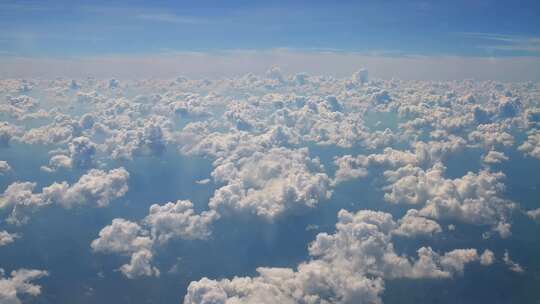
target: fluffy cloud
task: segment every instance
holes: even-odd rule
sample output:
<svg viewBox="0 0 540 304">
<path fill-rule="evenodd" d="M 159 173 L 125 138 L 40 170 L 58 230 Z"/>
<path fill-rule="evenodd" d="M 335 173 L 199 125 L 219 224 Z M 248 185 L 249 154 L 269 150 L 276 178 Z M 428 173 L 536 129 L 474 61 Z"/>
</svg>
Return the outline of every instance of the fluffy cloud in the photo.
<svg viewBox="0 0 540 304">
<path fill-rule="evenodd" d="M 540 159 L 540 132 L 536 131 L 534 131 L 529 134 L 526 141 L 523 144 L 518 147 L 519 150 L 525 153 L 530 156 Z"/>
<path fill-rule="evenodd" d="M 11 171 L 11 166 L 7 163 L 9 162 L 4 161 L 0 161 L 0 175 L 2 175 L 10 171 Z"/>
<path fill-rule="evenodd" d="M 500 233 L 501 237 L 509 237 L 509 225 L 506 221 L 509 211 L 514 208 L 514 204 L 500 197 L 501 193 L 504 189 L 504 185 L 501 181 L 504 177 L 503 173 L 495 173 L 488 171 L 481 171 L 477 173 L 470 172 L 460 178 L 452 179 L 443 178 L 445 168 L 442 164 L 438 163 L 431 168 L 425 171 L 419 168 L 408 165 L 393 171 L 388 171 L 384 173 L 390 185 L 385 188 L 386 192 L 384 196 L 385 200 L 392 203 L 402 203 L 422 206 L 418 213 L 425 217 L 437 219 L 453 219 L 476 225 L 490 225 Z"/>
<path fill-rule="evenodd" d="M 19 224 L 24 223 L 29 219 L 27 215 L 28 211 L 33 210 L 46 204 L 45 203 L 40 194 L 34 194 L 33 191 L 37 183 L 25 182 L 15 182 L 8 186 L 0 197 L 0 209 L 7 209 L 11 208 L 11 213 L 7 221 Z"/>
<path fill-rule="evenodd" d="M 399 227 L 393 231 L 394 234 L 411 237 L 418 236 L 430 236 L 442 232 L 442 229 L 438 223 L 434 221 L 421 216 L 419 214 L 418 210 L 412 209 L 407 211 L 405 216 L 399 220 Z"/>
<path fill-rule="evenodd" d="M 41 286 L 33 284 L 30 282 L 48 275 L 48 272 L 39 270 L 20 269 L 11 272 L 10 276 L 6 278 L 4 270 L 0 268 L 0 303 L 11 304 L 20 304 L 22 303 L 18 296 L 21 294 L 27 294 L 34 297 L 40 295 L 41 291 Z"/>
<path fill-rule="evenodd" d="M 232 279 L 212 280 L 206 278 L 190 283 L 183 304 L 208 303 L 362 303 L 382 303 L 380 296 L 384 290 L 384 279 L 397 278 L 433 278 L 442 279 L 462 274 L 467 263 L 480 260 L 475 249 L 458 249 L 440 255 L 428 247 L 423 247 L 418 250 L 418 258 L 414 259 L 396 254 L 391 239 L 391 232 L 396 225 L 390 214 L 372 211 L 360 211 L 354 214 L 341 210 L 339 214 L 335 234 L 320 233 L 309 247 L 312 260 L 300 264 L 296 269 L 284 268 L 257 268 L 258 275 L 254 277 L 236 277 Z"/>
<path fill-rule="evenodd" d="M 258 152 L 234 161 L 226 161 L 216 167 L 212 174 L 213 178 L 220 183 L 225 181 L 226 185 L 216 190 L 209 203 L 209 207 L 219 213 L 242 212 L 250 213 L 270 220 L 285 212 L 305 207 L 314 207 L 322 200 L 328 199 L 331 194 L 329 177 L 323 172 L 323 168 L 318 159 L 309 157 L 307 149 L 290 150 L 283 148 L 273 148 L 264 153 Z"/>
<path fill-rule="evenodd" d="M 175 203 L 170 202 L 163 205 L 153 204 L 149 209 L 148 215 L 142 220 L 140 224 L 119 218 L 113 220 L 111 224 L 103 228 L 99 233 L 99 237 L 91 242 L 91 247 L 95 252 L 112 253 L 117 253 L 130 256 L 130 263 L 120 266 L 120 271 L 128 278 L 135 278 L 141 276 L 160 276 L 160 271 L 151 264 L 154 256 L 155 246 L 161 245 L 174 238 L 187 240 L 206 239 L 211 235 L 210 225 L 218 217 L 214 211 L 208 211 L 201 214 L 196 214 L 193 209 L 193 204 L 189 201 L 180 200 Z"/>
<path fill-rule="evenodd" d="M 94 162 L 94 157 L 97 150 L 97 145 L 92 142 L 89 138 L 82 136 L 74 138 L 69 142 L 67 151 L 60 150 L 61 152 L 70 154 L 68 155 L 60 154 L 54 155 L 50 158 L 48 166 L 42 166 L 40 169 L 47 172 L 54 172 L 61 168 L 67 169 L 76 168 L 88 168 L 92 166 Z M 57 153 L 57 151 L 53 151 L 50 153 Z"/>
<path fill-rule="evenodd" d="M 50 158 L 48 166 L 42 166 L 40 169 L 46 172 L 53 172 L 58 170 L 62 168 L 68 169 L 72 168 L 72 159 L 69 157 L 65 155 L 55 155 Z"/>
<path fill-rule="evenodd" d="M 205 239 L 211 234 L 209 226 L 218 216 L 215 211 L 208 211 L 201 214 L 194 214 L 193 205 L 190 201 L 180 200 L 175 203 L 171 202 L 162 205 L 154 204 L 150 207 L 148 216 L 143 220 L 151 229 L 152 237 L 160 242 L 165 242 L 171 238 L 192 239 Z"/>
<path fill-rule="evenodd" d="M 160 272 L 157 268 L 151 265 L 151 262 L 153 257 L 153 253 L 148 250 L 142 250 L 134 252 L 131 256 L 130 264 L 125 264 L 120 267 L 120 271 L 128 278 L 132 279 L 141 276 L 159 276 Z"/>
<path fill-rule="evenodd" d="M 17 127 L 12 125 L 7 122 L 0 122 L 0 148 L 4 148 L 9 146 L 10 141 L 13 137 L 17 135 L 19 131 Z"/>
<path fill-rule="evenodd" d="M 454 227 L 457 222 L 488 226 L 505 237 L 510 235 L 510 216 L 515 204 L 504 199 L 504 174 L 485 170 L 449 178 L 442 163 L 469 149 L 479 151 L 486 165 L 509 160 L 503 152 L 527 135 L 519 150 L 534 157 L 538 146 L 538 85 L 472 81 L 430 82 L 391 80 L 368 80 L 364 70 L 345 78 L 302 74 L 287 76 L 275 67 L 264 76 L 252 74 L 232 78 L 191 80 L 183 77 L 166 80 L 75 80 L 0 80 L 0 93 L 6 102 L 0 106 L 0 114 L 10 122 L 0 122 L 0 147 L 31 148 L 27 144 L 50 148 L 50 161 L 42 170 L 53 171 L 63 168 L 92 168 L 95 163 L 106 165 L 143 156 L 160 157 L 164 150 L 205 157 L 212 161 L 213 172 L 200 181 L 217 187 L 204 212 L 196 212 L 192 203 L 183 199 L 151 206 L 147 216 L 135 222 L 117 219 L 103 229 L 91 246 L 97 252 L 122 254 L 128 261 L 118 269 L 129 278 L 160 275 L 153 262 L 161 246 L 173 239 L 189 240 L 210 238 L 214 221 L 222 217 L 244 214 L 269 220 L 317 207 L 328 199 L 337 184 L 383 171 L 385 200 L 412 208 L 400 219 L 394 221 L 389 214 L 377 212 L 341 213 L 336 233 L 320 234 L 310 247 L 311 259 L 295 268 L 260 268 L 257 276 L 218 281 L 206 280 L 192 283 L 186 302 L 205 303 L 233 302 L 322 303 L 378 303 L 387 278 L 447 278 L 462 274 L 467 263 L 477 261 L 485 265 L 493 263 L 494 255 L 488 250 L 479 256 L 475 249 L 460 249 L 441 254 L 428 247 L 419 248 L 414 256 L 400 255 L 393 249 L 392 238 L 433 236 L 439 240 L 444 239 L 439 221 Z M 23 222 L 29 211 L 54 203 L 67 207 L 96 204 L 103 207 L 126 193 L 128 174 L 123 168 L 109 171 L 91 170 L 74 183 L 58 182 L 35 192 L 36 183 L 17 181 L 8 186 L 0 198 L 0 207 L 15 222 Z M 330 179 L 317 154 L 325 161 L 335 155 L 336 174 Z M 526 213 L 535 220 L 538 216 L 535 209 Z M 347 155 L 360 150 L 363 155 Z"/>
<path fill-rule="evenodd" d="M 504 256 L 503 259 L 504 263 L 509 267 L 507 268 L 513 272 L 520 273 L 521 273 L 525 271 L 522 266 L 511 259 L 509 254 L 508 250 L 505 250 Z"/>
<path fill-rule="evenodd" d="M 125 195 L 128 189 L 127 182 L 130 174 L 123 168 L 118 168 L 107 172 L 102 170 L 92 169 L 86 174 L 82 176 L 77 182 L 70 186 L 67 182 L 55 183 L 43 189 L 41 194 L 44 200 L 58 203 L 67 208 L 73 207 L 80 204 L 94 203 L 101 207 L 107 206 L 112 201 Z"/>
<path fill-rule="evenodd" d="M 493 123 L 491 124 L 483 124 L 479 125 L 476 129 L 469 134 L 468 139 L 472 142 L 483 146 L 487 148 L 491 148 L 499 146 L 512 146 L 514 142 L 514 137 L 505 130 L 505 126 L 500 124 Z"/>
<path fill-rule="evenodd" d="M 360 158 L 349 155 L 347 155 L 340 157 L 336 158 L 334 162 L 338 168 L 336 171 L 333 183 L 338 184 L 349 180 L 366 177 L 368 175 L 368 171 L 365 167 L 367 164 L 365 158 Z"/>
<path fill-rule="evenodd" d="M 4 209 L 11 208 L 11 214 L 9 220 L 16 223 L 24 223 L 27 219 L 27 212 L 52 203 L 56 203 L 66 208 L 70 208 L 78 205 L 89 204 L 95 204 L 100 207 L 106 206 L 112 201 L 125 195 L 128 189 L 127 182 L 130 174 L 123 168 L 119 168 L 108 171 L 93 169 L 83 176 L 74 184 L 70 186 L 67 182 L 55 183 L 43 188 L 40 193 L 33 193 L 36 183 L 28 182 L 16 182 L 9 185 L 0 197 L 0 209 Z"/>
<path fill-rule="evenodd" d="M 61 144 L 69 142 L 72 138 L 77 137 L 80 133 L 80 127 L 77 121 L 68 115 L 62 114 L 58 114 L 54 117 L 54 121 L 47 125 L 30 129 L 26 131 L 20 139 L 23 142 L 31 144 Z"/>
<path fill-rule="evenodd" d="M 144 249 L 150 248 L 152 244 L 152 240 L 148 236 L 144 236 L 145 232 L 137 223 L 132 222 L 122 219 L 114 219 L 111 225 L 104 227 L 99 233 L 99 238 L 91 242 L 92 249 L 99 252 L 110 252 L 129 253 Z"/>
<path fill-rule="evenodd" d="M 494 254 L 491 250 L 487 249 L 486 249 L 480 257 L 480 263 L 485 266 L 487 266 L 493 264 L 495 260 L 495 258 Z"/>
<path fill-rule="evenodd" d="M 6 231 L 0 231 L 0 247 L 3 246 L 7 245 L 15 241 L 15 239 L 19 237 L 19 235 L 14 233 L 10 233 Z"/>
<path fill-rule="evenodd" d="M 334 181 L 335 184 L 348 180 L 367 176 L 369 167 L 399 167 L 407 165 L 423 166 L 432 165 L 443 160 L 450 155 L 462 151 L 465 145 L 465 141 L 461 137 L 451 136 L 445 141 L 418 142 L 414 144 L 414 151 L 404 151 L 391 148 L 385 148 L 382 153 L 376 153 L 368 155 L 359 155 L 355 157 L 348 155 L 336 158 L 334 162 L 338 167 Z"/>
<path fill-rule="evenodd" d="M 130 263 L 121 266 L 120 270 L 126 277 L 131 278 L 143 275 L 151 276 L 154 275 L 159 276 L 159 270 L 151 265 L 151 261 L 153 257 L 151 249 L 153 245 L 153 240 L 148 236 L 148 232 L 142 228 L 136 223 L 121 219 L 114 219 L 111 225 L 104 227 L 99 233 L 99 238 L 95 239 L 91 244 L 91 248 L 96 252 L 113 253 L 118 253 L 131 256 Z"/>
<path fill-rule="evenodd" d="M 161 117 L 158 116 L 140 121 L 133 125 L 123 126 L 118 129 L 109 130 L 110 136 L 106 140 L 103 146 L 104 151 L 110 154 L 113 159 L 131 159 L 136 155 L 151 155 L 158 156 L 165 151 L 167 141 L 167 137 L 170 121 Z"/>
<path fill-rule="evenodd" d="M 509 159 L 504 153 L 491 150 L 490 150 L 482 159 L 484 163 L 489 164 L 494 164 L 509 160 Z"/>
<path fill-rule="evenodd" d="M 540 208 L 532 210 L 530 210 L 525 213 L 532 219 L 538 222 L 540 222 Z"/>
<path fill-rule="evenodd" d="M 91 140 L 86 137 L 81 136 L 73 139 L 69 144 L 69 151 L 72 165 L 77 168 L 85 168 L 90 167 L 93 161 L 93 157 L 96 152 L 96 145 L 90 141 Z"/>
</svg>

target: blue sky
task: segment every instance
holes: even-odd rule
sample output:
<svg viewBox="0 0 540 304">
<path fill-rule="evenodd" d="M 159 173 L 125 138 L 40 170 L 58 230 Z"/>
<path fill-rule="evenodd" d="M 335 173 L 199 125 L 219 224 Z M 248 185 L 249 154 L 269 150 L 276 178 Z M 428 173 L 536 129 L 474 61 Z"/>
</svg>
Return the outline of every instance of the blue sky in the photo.
<svg viewBox="0 0 540 304">
<path fill-rule="evenodd" d="M 374 54 L 478 56 L 482 57 L 525 56 L 540 56 L 540 1 L 495 1 L 491 0 L 447 1 L 255 1 L 234 0 L 230 1 L 94 1 L 0 1 L 0 56 L 57 57 L 148 54 L 170 52 L 233 50 L 254 50 L 284 48 L 288 49 L 341 51 Z"/>
</svg>

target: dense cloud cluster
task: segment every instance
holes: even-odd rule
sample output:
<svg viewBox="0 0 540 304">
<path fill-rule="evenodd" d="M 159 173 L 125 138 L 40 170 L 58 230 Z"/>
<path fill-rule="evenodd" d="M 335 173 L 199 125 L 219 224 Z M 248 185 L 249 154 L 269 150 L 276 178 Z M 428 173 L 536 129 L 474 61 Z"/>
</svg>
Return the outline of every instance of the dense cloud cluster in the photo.
<svg viewBox="0 0 540 304">
<path fill-rule="evenodd" d="M 312 259 L 299 265 L 296 269 L 286 268 L 257 268 L 257 277 L 236 277 L 232 279 L 212 280 L 205 278 L 190 284 L 183 304 L 204 303 L 370 303 L 382 303 L 380 296 L 384 289 L 384 279 L 407 278 L 414 279 L 425 278 L 444 279 L 463 274 L 466 264 L 481 260 L 475 249 L 457 249 L 440 255 L 429 247 L 420 247 L 417 252 L 418 257 L 408 257 L 396 253 L 392 241 L 393 231 L 402 231 L 405 219 L 400 220 L 401 224 L 396 223 L 388 213 L 369 211 L 360 211 L 354 214 L 343 210 L 338 213 L 338 221 L 335 234 L 320 233 L 308 248 Z M 426 223 L 412 224 L 408 226 L 416 226 L 421 230 Z M 481 255 L 483 260 L 490 259 L 485 257 L 489 251 Z"/>
<path fill-rule="evenodd" d="M 262 76 L 250 74 L 233 78 L 192 80 L 183 77 L 167 80 L 70 79 L 38 80 L 0 80 L 0 149 L 46 149 L 48 153 L 39 173 L 57 180 L 58 175 L 80 173 L 76 182 L 54 182 L 37 190 L 38 182 L 19 178 L 17 162 L 0 160 L 0 176 L 8 181 L 0 197 L 0 210 L 9 223 L 21 224 L 28 220 L 29 214 L 51 204 L 67 208 L 82 206 L 104 207 L 127 195 L 129 174 L 122 166 L 146 158 L 160 160 L 166 154 L 208 158 L 212 165 L 211 173 L 196 182 L 201 187 L 215 187 L 203 209 L 196 208 L 189 197 L 151 205 L 146 216 L 137 219 L 117 218 L 99 231 L 90 246 L 94 252 L 124 255 L 129 261 L 118 269 L 128 278 L 161 275 L 154 263 L 159 248 L 172 240 L 208 240 L 212 234 L 215 222 L 225 218 L 247 217 L 272 224 L 293 215 L 300 216 L 331 202 L 337 192 L 369 179 L 372 190 L 380 195 L 377 205 L 399 209 L 398 214 L 362 210 L 353 204 L 350 211 L 339 211 L 335 234 L 320 233 L 309 247 L 310 259 L 292 268 L 259 268 L 256 276 L 217 280 L 203 279 L 190 283 L 184 303 L 380 303 L 387 279 L 449 278 L 463 274 L 466 264 L 478 261 L 482 266 L 495 263 L 495 253 L 486 249 L 481 255 L 474 249 L 457 249 L 442 254 L 426 245 L 418 249 L 415 256 L 400 255 L 394 246 L 394 238 L 420 238 L 427 242 L 461 226 L 475 226 L 497 232 L 502 239 L 511 237 L 513 213 L 521 207 L 506 196 L 504 164 L 512 162 L 517 154 L 528 161 L 540 159 L 540 88 L 538 84 L 464 80 L 443 82 L 387 80 L 369 80 L 367 70 L 362 70 L 346 78 L 305 74 L 285 75 L 275 66 Z M 22 271 L 0 281 L 13 303 L 17 303 L 17 293 L 39 294 L 27 281 L 46 274 L 39 272 L 24 276 Z M 463 155 L 471 155 L 477 167 L 451 170 Z M 9 244 L 22 235 L 0 230 L 0 246 Z M 502 260 L 514 272 L 526 271 L 506 253 Z M 531 220 L 540 221 L 540 208 L 524 211 Z"/>
</svg>

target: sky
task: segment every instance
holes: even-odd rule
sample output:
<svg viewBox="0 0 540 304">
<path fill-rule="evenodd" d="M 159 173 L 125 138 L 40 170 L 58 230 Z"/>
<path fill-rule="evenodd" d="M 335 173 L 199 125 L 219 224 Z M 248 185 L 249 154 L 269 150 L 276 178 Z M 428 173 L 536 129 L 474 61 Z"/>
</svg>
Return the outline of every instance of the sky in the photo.
<svg viewBox="0 0 540 304">
<path fill-rule="evenodd" d="M 301 1 L 234 1 L 3 1 L 0 10 L 1 19 L 0 52 L 5 55 L 42 56 L 66 56 L 150 53 L 173 51 L 207 51 L 239 49 L 261 49 L 284 48 L 312 50 L 326 50 L 388 54 L 485 56 L 513 56 L 538 55 L 540 51 L 540 22 L 537 17 L 540 5 L 537 1 Z"/>
<path fill-rule="evenodd" d="M 255 304 L 540 303 L 540 14 L 538 1 L 150 1 L 0 1 L 0 304 L 114 303 Z"/>
<path fill-rule="evenodd" d="M 245 58 L 245 52 L 256 53 L 264 58 L 245 62 L 252 71 L 262 72 L 270 65 L 281 65 L 287 73 L 290 65 L 292 73 L 313 69 L 313 64 L 302 64 L 302 60 L 276 59 L 272 57 L 286 52 L 295 54 L 318 55 L 332 54 L 340 60 L 330 61 L 327 56 L 315 60 L 329 62 L 337 67 L 325 73 L 350 74 L 352 70 L 339 64 L 349 56 L 370 56 L 369 60 L 356 59 L 354 69 L 368 65 L 378 70 L 380 66 L 369 62 L 379 58 L 429 57 L 436 62 L 430 73 L 410 76 L 411 66 L 401 61 L 390 73 L 374 71 L 376 76 L 421 79 L 487 78 L 481 73 L 452 73 L 454 62 L 447 62 L 447 58 L 476 58 L 478 62 L 457 65 L 462 69 L 472 65 L 475 71 L 486 70 L 480 66 L 485 59 L 512 61 L 516 66 L 497 65 L 496 69 L 504 69 L 521 76 L 494 75 L 495 79 L 520 81 L 540 78 L 537 73 L 540 53 L 540 22 L 537 17 L 540 7 L 538 1 L 257 1 L 234 1 L 1 1 L 0 6 L 0 65 L 3 71 L 0 77 L 24 77 L 22 70 L 29 76 L 54 76 L 51 71 L 59 70 L 65 74 L 66 70 L 79 77 L 85 74 L 116 76 L 138 73 L 124 67 L 121 59 L 135 57 L 140 70 L 157 77 L 171 77 L 170 73 L 143 68 L 145 61 L 172 57 L 176 69 L 195 76 L 201 74 L 177 62 L 192 62 L 192 54 L 209 55 L 206 77 L 246 73 L 235 61 Z M 82 63 L 93 68 L 80 67 Z M 161 65 L 172 66 L 167 61 Z M 261 61 L 266 65 L 259 69 Z"/>
</svg>

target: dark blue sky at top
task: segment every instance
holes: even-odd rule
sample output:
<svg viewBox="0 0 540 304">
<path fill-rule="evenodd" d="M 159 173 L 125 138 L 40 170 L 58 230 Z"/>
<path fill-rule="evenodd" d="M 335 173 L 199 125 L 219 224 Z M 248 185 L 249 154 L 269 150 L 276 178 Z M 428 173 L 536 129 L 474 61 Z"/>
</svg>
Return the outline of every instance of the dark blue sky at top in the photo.
<svg viewBox="0 0 540 304">
<path fill-rule="evenodd" d="M 181 51 L 202 51 L 287 48 L 307 50 L 327 50 L 389 54 L 489 56 L 540 55 L 540 1 L 496 1 L 492 0 L 446 1 L 255 1 L 233 0 L 226 1 L 0 1 L 0 56 L 88 56 L 118 54 L 138 54 Z"/>
</svg>

